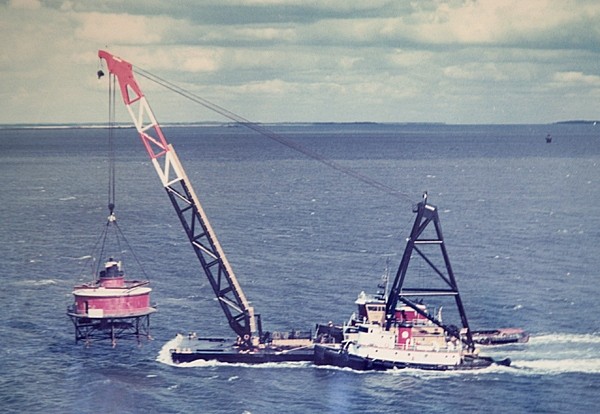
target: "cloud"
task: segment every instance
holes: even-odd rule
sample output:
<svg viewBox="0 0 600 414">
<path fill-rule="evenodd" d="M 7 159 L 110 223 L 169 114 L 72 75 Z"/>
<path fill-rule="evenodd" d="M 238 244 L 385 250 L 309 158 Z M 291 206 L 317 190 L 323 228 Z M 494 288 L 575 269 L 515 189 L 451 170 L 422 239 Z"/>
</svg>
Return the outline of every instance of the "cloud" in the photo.
<svg viewBox="0 0 600 414">
<path fill-rule="evenodd" d="M 480 0 L 478 1 L 446 2 L 426 1 L 411 3 L 411 10 L 402 9 L 403 14 L 393 14 L 401 11 L 393 8 L 391 12 L 362 17 L 358 15 L 352 18 L 342 15 L 313 22 L 307 31 L 320 38 L 323 43 L 335 43 L 354 42 L 364 45 L 386 44 L 393 43 L 434 47 L 443 45 L 456 46 L 480 45 L 505 46 L 518 45 L 536 48 L 547 47 L 548 39 L 561 40 L 567 44 L 584 48 L 592 47 L 590 40 L 574 34 L 578 32 L 584 33 L 591 23 L 600 21 L 600 2 L 585 2 L 542 0 L 521 1 L 511 0 Z M 600 31 L 589 32 L 587 36 L 600 41 Z"/>
<path fill-rule="evenodd" d="M 0 55 L 0 70 L 8 71 L 21 78 L 26 77 L 31 77 L 32 73 L 50 69 L 47 60 L 52 58 L 55 53 L 71 42 L 73 23 L 69 16 L 46 9 L 36 2 L 19 2 L 15 1 L 0 10 L 0 34 L 4 47 L 3 51 Z"/>
<path fill-rule="evenodd" d="M 433 55 L 431 51 L 420 50 L 416 50 L 394 49 L 388 53 L 387 60 L 397 67 L 413 67 L 418 65 L 422 65 L 430 61 Z"/>
<path fill-rule="evenodd" d="M 581 72 L 570 71 L 568 72 L 559 72 L 554 75 L 553 80 L 557 83 L 564 86 L 574 85 L 591 86 L 600 87 L 600 75 L 587 75 Z"/>
<path fill-rule="evenodd" d="M 150 69 L 156 71 L 212 72 L 221 68 L 223 57 L 223 51 L 217 48 L 210 48 L 183 46 L 173 46 L 171 47 L 164 47 L 157 50 L 149 49 L 145 49 L 141 50 L 136 47 L 122 47 L 124 57 L 135 65 L 145 69 Z"/>
<path fill-rule="evenodd" d="M 101 44 L 151 44 L 161 41 L 166 28 L 173 23 L 172 19 L 161 17 L 138 16 L 126 14 L 110 14 L 94 12 L 95 13 L 83 13 L 75 14 L 80 26 L 75 31 L 75 36 L 80 39 Z"/>
<path fill-rule="evenodd" d="M 600 4 L 595 0 L 477 0 L 423 0 L 415 1 L 375 0 L 364 2 L 341 0 L 181 0 L 177 2 L 150 0 L 141 3 L 118 0 L 75 1 L 69 0 L 10 0 L 0 4 L 0 34 L 6 47 L 0 57 L 0 68 L 4 81 L 0 87 L 0 96 L 5 104 L 0 114 L 0 122 L 38 116 L 51 120 L 83 120 L 102 115 L 94 112 L 95 100 L 103 99 L 101 87 L 93 75 L 98 68 L 97 49 L 105 48 L 137 66 L 205 95 L 218 104 L 233 104 L 239 113 L 269 120 L 424 120 L 452 122 L 470 120 L 526 122 L 543 117 L 541 110 L 531 108 L 531 102 L 544 101 L 544 113 L 563 114 L 565 110 L 589 112 L 593 96 L 600 94 L 597 65 L 600 52 Z M 165 105 L 164 120 L 190 115 L 170 105 Z M 55 103 L 40 107 L 36 93 Z M 158 92 L 158 86 L 145 82 L 144 91 Z M 511 106 L 503 110 L 485 111 L 487 103 L 492 107 Z M 564 105 L 564 97 L 572 97 L 569 107 Z M 159 102 L 169 98 L 159 93 Z"/>
<path fill-rule="evenodd" d="M 38 0 L 11 0 L 7 3 L 10 8 L 17 9 L 32 10 L 36 10 L 41 8 L 41 2 Z"/>
<path fill-rule="evenodd" d="M 287 83 L 279 79 L 270 80 L 261 82 L 254 82 L 243 85 L 237 88 L 237 91 L 246 94 L 246 93 L 257 94 L 268 94 L 270 95 L 275 94 L 294 93 L 296 88 L 293 84 Z"/>
<path fill-rule="evenodd" d="M 511 71 L 503 71 L 496 63 L 485 63 L 474 62 L 461 66 L 451 66 L 444 68 L 443 73 L 449 78 L 465 80 L 474 80 L 483 81 L 487 80 L 494 81 L 504 81 L 509 80 Z"/>
<path fill-rule="evenodd" d="M 237 39 L 245 41 L 251 41 L 255 40 L 260 41 L 268 40 L 271 41 L 275 40 L 278 42 L 289 42 L 297 39 L 295 30 L 288 28 L 281 28 L 266 27 L 262 28 L 242 28 L 231 31 L 231 34 Z"/>
</svg>

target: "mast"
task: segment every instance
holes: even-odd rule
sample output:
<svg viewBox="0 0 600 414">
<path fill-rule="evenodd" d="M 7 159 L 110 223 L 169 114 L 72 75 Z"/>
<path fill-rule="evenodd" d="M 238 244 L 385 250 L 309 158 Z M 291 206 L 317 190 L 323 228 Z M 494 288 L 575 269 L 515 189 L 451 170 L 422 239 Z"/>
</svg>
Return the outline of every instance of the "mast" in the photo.
<svg viewBox="0 0 600 414">
<path fill-rule="evenodd" d="M 436 207 L 427 203 L 427 193 L 425 193 L 422 201 L 417 204 L 414 209 L 416 216 L 405 250 L 386 303 L 386 329 L 389 330 L 396 318 L 395 311 L 399 300 L 400 301 L 445 330 L 449 334 L 464 342 L 470 351 L 474 351 L 474 345 L 466 314 L 451 265 L 444 241 L 438 212 Z M 447 325 L 422 310 L 412 298 L 437 297 L 448 296 L 454 297 L 463 328 L 466 329 L 466 339 L 461 338 L 460 331 L 454 327 Z M 442 288 L 413 288 L 405 286 L 407 271 L 413 252 L 418 254 L 428 265 L 439 279 L 443 281 Z M 426 254 L 420 246 L 435 246 L 438 245 L 443 259 L 444 269 L 438 268 Z M 434 228 L 434 237 L 425 238 L 424 232 L 431 224 Z M 428 232 L 426 236 L 432 236 Z"/>
<path fill-rule="evenodd" d="M 167 142 L 164 134 L 134 76 L 131 64 L 101 49 L 97 55 L 106 61 L 109 74 L 117 79 L 123 100 L 149 156 L 178 216 L 199 261 L 201 267 L 208 279 L 222 309 L 225 314 L 232 329 L 246 345 L 252 346 L 252 338 L 257 329 L 254 312 L 243 292 L 194 190 L 182 166 L 172 145 Z M 104 73 L 100 70 L 98 74 L 99 79 Z"/>
</svg>

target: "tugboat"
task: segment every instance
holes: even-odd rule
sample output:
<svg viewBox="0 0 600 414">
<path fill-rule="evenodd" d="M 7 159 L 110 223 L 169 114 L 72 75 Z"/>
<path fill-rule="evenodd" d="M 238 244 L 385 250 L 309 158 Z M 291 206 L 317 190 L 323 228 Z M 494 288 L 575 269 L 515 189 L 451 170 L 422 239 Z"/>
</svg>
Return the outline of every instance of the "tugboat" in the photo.
<svg viewBox="0 0 600 414">
<path fill-rule="evenodd" d="M 371 296 L 362 292 L 357 299 L 358 311 L 343 328 L 343 340 L 341 344 L 315 344 L 315 364 L 320 365 L 329 365 L 360 370 L 385 370 L 395 368 L 415 368 L 429 370 L 465 370 L 485 368 L 493 364 L 510 366 L 509 358 L 499 361 L 480 355 L 476 347 L 444 243 L 437 208 L 427 203 L 427 193 L 414 210 L 417 215 L 398 270 L 390 292 Z M 427 287 L 410 287 L 406 285 L 407 273 L 414 252 L 433 272 L 435 281 Z M 430 298 L 453 299 L 462 327 L 442 322 L 441 309 L 432 313 L 423 302 L 424 297 Z M 435 260 L 426 248 L 437 248 L 441 254 L 441 260 Z"/>
</svg>

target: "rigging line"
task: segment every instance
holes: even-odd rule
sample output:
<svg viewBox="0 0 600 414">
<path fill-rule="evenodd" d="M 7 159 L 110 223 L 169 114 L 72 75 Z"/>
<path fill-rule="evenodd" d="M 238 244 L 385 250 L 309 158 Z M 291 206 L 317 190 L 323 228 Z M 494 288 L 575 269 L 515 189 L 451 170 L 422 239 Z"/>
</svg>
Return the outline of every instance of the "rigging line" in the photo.
<svg viewBox="0 0 600 414">
<path fill-rule="evenodd" d="M 103 232 L 101 236 L 102 242 L 99 253 L 98 258 L 96 265 L 95 273 L 94 273 L 96 277 L 99 276 L 100 268 L 102 264 L 102 257 L 104 257 L 104 254 L 107 241 L 109 234 L 108 235 L 110 225 L 110 221 L 107 221 Z"/>
<path fill-rule="evenodd" d="M 398 198 L 403 198 L 413 204 L 415 203 L 414 199 L 407 194 L 393 188 L 357 171 L 325 157 L 294 142 L 289 140 L 257 123 L 249 120 L 203 98 L 186 90 L 139 67 L 135 66 L 135 72 L 141 76 L 170 90 L 223 116 L 281 144 L 297 151 L 326 165 L 336 170 L 354 178 L 370 186 L 378 189 Z"/>
<path fill-rule="evenodd" d="M 145 280 L 150 280 L 150 279 L 135 252 L 128 241 L 118 224 L 116 220 L 112 223 L 116 228 L 118 233 L 123 239 L 132 256 L 139 267 L 143 275 Z M 121 252 L 120 244 L 119 242 L 119 249 Z"/>
<path fill-rule="evenodd" d="M 97 274 L 97 270 L 95 268 L 96 259 L 92 254 L 88 259 L 84 260 L 84 262 L 82 266 L 82 268 L 79 274 L 80 276 L 81 277 L 85 275 L 84 271 L 88 265 L 89 264 L 90 265 L 90 269 L 95 279 L 95 275 Z M 104 230 L 98 237 L 95 242 L 91 251 L 93 252 L 97 249 L 100 242 L 103 238 L 104 234 Z"/>
</svg>

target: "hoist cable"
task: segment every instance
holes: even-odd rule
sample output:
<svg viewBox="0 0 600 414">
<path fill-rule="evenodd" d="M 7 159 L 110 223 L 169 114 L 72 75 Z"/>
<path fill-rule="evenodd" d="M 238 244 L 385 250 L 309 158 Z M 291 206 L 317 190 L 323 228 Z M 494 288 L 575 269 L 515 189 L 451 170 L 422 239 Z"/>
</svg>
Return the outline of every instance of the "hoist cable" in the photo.
<svg viewBox="0 0 600 414">
<path fill-rule="evenodd" d="M 135 72 L 141 76 L 180 95 L 213 111 L 233 121 L 277 142 L 318 161 L 327 166 L 354 178 L 370 186 L 381 190 L 390 195 L 407 200 L 414 205 L 414 201 L 412 197 L 355 170 L 325 157 L 290 140 L 278 134 L 255 122 L 249 120 L 205 99 L 139 67 L 135 66 Z"/>
<path fill-rule="evenodd" d="M 115 206 L 115 189 L 116 185 L 115 166 L 115 155 L 114 140 L 115 112 L 116 86 L 115 88 L 116 77 L 111 74 L 109 82 L 109 106 L 108 145 L 109 149 L 108 158 L 109 179 L 108 186 L 108 207 L 111 215 L 112 214 Z"/>
<path fill-rule="evenodd" d="M 110 74 L 109 82 L 108 131 L 108 200 L 109 216 L 103 234 L 99 237 L 102 241 L 100 249 L 100 257 L 104 257 L 106 245 L 109 237 L 109 230 L 113 228 L 116 246 L 118 255 L 122 255 L 123 251 L 121 244 L 122 239 L 145 278 L 149 280 L 147 273 L 141 263 L 118 224 L 114 212 L 116 200 L 116 151 L 115 147 L 116 113 L 116 102 L 117 92 L 116 83 L 117 79 L 114 74 Z M 97 261 L 96 274 L 99 274 L 101 262 Z"/>
</svg>

